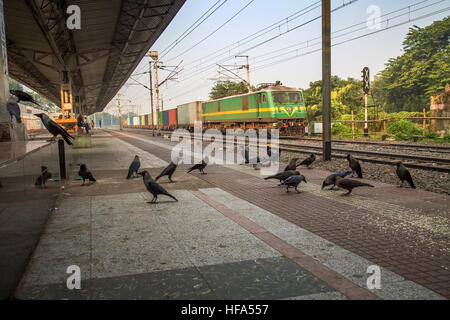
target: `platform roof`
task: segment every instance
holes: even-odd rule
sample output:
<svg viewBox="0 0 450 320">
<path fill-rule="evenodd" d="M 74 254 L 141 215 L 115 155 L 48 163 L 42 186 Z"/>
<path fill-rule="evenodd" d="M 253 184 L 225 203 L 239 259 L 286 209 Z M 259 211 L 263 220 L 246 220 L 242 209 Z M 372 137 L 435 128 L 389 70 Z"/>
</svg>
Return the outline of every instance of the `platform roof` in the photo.
<svg viewBox="0 0 450 320">
<path fill-rule="evenodd" d="M 60 70 L 68 70 L 72 78 L 73 96 L 78 96 L 87 114 L 101 111 L 116 94 L 120 88 L 127 80 L 140 61 L 165 29 L 183 5 L 186 0 L 13 0 L 4 0 L 4 11 L 8 58 L 9 75 L 59 105 L 60 77 Z M 66 23 L 69 16 L 65 11 L 69 5 L 78 5 L 81 10 L 81 30 L 68 30 Z"/>
</svg>

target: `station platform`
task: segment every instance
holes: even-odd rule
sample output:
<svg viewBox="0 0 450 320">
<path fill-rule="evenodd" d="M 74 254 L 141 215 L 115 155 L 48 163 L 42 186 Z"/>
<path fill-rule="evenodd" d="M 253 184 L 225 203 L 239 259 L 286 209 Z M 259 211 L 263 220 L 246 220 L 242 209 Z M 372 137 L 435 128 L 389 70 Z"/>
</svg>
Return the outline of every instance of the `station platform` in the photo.
<svg viewBox="0 0 450 320">
<path fill-rule="evenodd" d="M 148 204 L 152 197 L 145 189 L 141 177 L 125 180 L 129 165 L 136 154 L 141 158 L 141 170 L 146 169 L 154 178 L 169 163 L 174 143 L 139 130 L 109 131 L 94 130 L 91 149 L 66 149 L 69 180 L 49 182 L 49 190 L 24 187 L 24 194 L 36 197 L 41 192 L 47 192 L 54 200 L 38 242 L 13 296 L 18 299 L 231 299 L 235 300 L 254 299 L 332 300 L 357 299 L 446 299 L 450 298 L 449 211 L 450 196 L 370 181 L 376 188 L 354 190 L 352 197 L 342 197 L 342 191 L 321 191 L 322 180 L 331 173 L 319 170 L 299 168 L 309 182 L 300 186 L 301 194 L 286 193 L 285 189 L 276 187 L 276 181 L 265 181 L 259 171 L 245 165 L 211 165 L 206 168 L 207 175 L 186 172 L 189 165 L 180 165 L 174 175 L 175 183 L 169 183 L 166 176 L 158 182 L 180 201 L 160 196 L 156 204 Z M 66 284 L 68 267 L 74 265 L 81 269 L 81 290 L 69 290 Z M 85 163 L 98 181 L 94 184 L 82 187 L 77 172 L 79 163 Z M 368 266 L 379 266 L 381 271 L 381 289 L 368 289 Z M 43 157 L 32 160 L 34 167 L 40 167 Z M 6 209 L 0 206 L 0 220 Z M 0 189 L 0 198 L 8 191 Z M 49 167 L 57 174 L 56 166 Z"/>
</svg>

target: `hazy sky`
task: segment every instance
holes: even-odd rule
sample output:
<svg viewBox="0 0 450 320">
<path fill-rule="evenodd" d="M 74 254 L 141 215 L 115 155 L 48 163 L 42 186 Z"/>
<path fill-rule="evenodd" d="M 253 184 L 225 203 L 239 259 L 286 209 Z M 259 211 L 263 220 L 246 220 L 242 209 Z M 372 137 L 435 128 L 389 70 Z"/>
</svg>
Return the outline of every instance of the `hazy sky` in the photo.
<svg viewBox="0 0 450 320">
<path fill-rule="evenodd" d="M 310 81 L 321 80 L 321 47 L 320 38 L 321 32 L 320 3 L 316 0 L 228 0 L 202 24 L 161 58 L 163 65 L 174 66 L 183 61 L 180 67 L 185 69 L 177 77 L 179 82 L 171 81 L 161 87 L 165 110 L 173 108 L 180 104 L 200 99 L 206 99 L 214 81 L 208 78 L 219 78 L 217 63 L 228 65 L 241 65 L 245 63 L 245 58 L 233 58 L 238 53 L 249 56 L 251 85 L 279 80 L 285 85 L 300 88 L 308 88 Z M 383 69 L 388 59 L 402 55 L 402 43 L 410 27 L 416 25 L 423 27 L 447 16 L 450 11 L 450 0 L 418 0 L 414 1 L 398 0 L 359 0 L 332 13 L 332 43 L 338 43 L 379 30 L 378 33 L 332 47 L 332 74 L 345 78 L 349 77 L 360 78 L 363 67 L 368 66 L 371 71 L 371 77 Z M 187 0 L 184 5 L 151 49 L 161 52 L 169 46 L 218 0 Z M 140 105 L 142 113 L 150 113 L 149 91 L 133 81 L 129 80 L 122 89 L 124 104 Z M 308 8 L 282 25 L 246 44 L 242 40 L 261 30 L 286 18 L 305 8 Z M 378 7 L 382 16 L 379 29 L 369 29 L 366 22 L 376 11 Z M 433 13 L 439 10 L 446 11 L 387 30 L 383 29 L 424 15 Z M 193 48 L 189 49 L 214 31 L 244 7 L 251 2 L 244 10 L 214 34 Z M 144 58 L 136 69 L 135 73 L 147 72 L 149 58 Z M 331 0 L 332 8 L 340 7 L 351 0 Z M 133 77 L 148 86 L 149 74 Z M 160 70 L 160 82 L 166 78 L 169 72 Z M 278 35 L 275 39 L 249 50 L 248 49 Z M 239 76 L 246 78 L 245 70 L 239 70 Z M 226 0 L 220 0 L 215 8 Z M 354 25 L 354 27 L 341 31 L 340 30 Z"/>
</svg>

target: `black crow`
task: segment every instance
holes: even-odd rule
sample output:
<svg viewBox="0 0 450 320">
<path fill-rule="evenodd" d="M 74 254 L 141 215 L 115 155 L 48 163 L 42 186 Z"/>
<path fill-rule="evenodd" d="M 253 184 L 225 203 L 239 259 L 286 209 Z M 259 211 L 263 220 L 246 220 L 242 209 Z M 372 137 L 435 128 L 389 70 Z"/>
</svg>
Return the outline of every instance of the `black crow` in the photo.
<svg viewBox="0 0 450 320">
<path fill-rule="evenodd" d="M 297 193 L 302 193 L 296 189 L 298 186 L 303 180 L 306 184 L 307 182 L 304 176 L 302 175 L 295 175 L 286 179 L 283 183 L 279 184 L 279 186 L 287 186 L 287 192 L 289 192 L 289 188 L 292 187 L 294 187 Z"/>
<path fill-rule="evenodd" d="M 289 163 L 284 170 L 285 171 L 295 171 L 297 167 L 297 161 L 300 159 L 296 158 L 292 158 L 294 159 L 291 159 Z"/>
<path fill-rule="evenodd" d="M 162 177 L 167 175 L 169 180 L 171 183 L 174 182 L 171 178 L 177 168 L 178 162 L 178 158 L 174 160 L 176 162 L 170 162 L 170 163 L 155 179 L 155 181 L 159 181 L 157 180 Z"/>
<path fill-rule="evenodd" d="M 36 187 L 37 186 L 41 186 L 41 188 L 45 188 L 46 187 L 45 185 L 46 181 L 52 177 L 52 174 L 49 172 L 47 167 L 45 166 L 41 166 L 41 175 L 38 176 L 35 182 Z"/>
<path fill-rule="evenodd" d="M 311 154 L 310 156 L 301 162 L 298 166 L 305 165 L 309 170 L 309 166 L 315 161 L 316 157 L 314 154 Z"/>
<path fill-rule="evenodd" d="M 328 186 L 333 185 L 333 187 L 329 190 L 333 190 L 336 185 L 336 178 L 339 177 L 344 178 L 351 174 L 353 172 L 349 171 L 345 171 L 347 172 L 340 172 L 329 176 L 323 181 L 322 188 L 323 189 Z"/>
<path fill-rule="evenodd" d="M 81 176 L 83 180 L 83 186 L 87 178 L 89 180 L 89 184 L 91 184 L 91 182 L 96 182 L 96 180 L 92 175 L 92 174 L 87 168 L 85 164 L 82 164 L 81 163 L 79 173 L 78 171 L 79 176 Z"/>
<path fill-rule="evenodd" d="M 349 154 L 347 156 L 348 163 L 349 161 L 349 166 L 352 170 L 352 178 L 355 172 L 356 174 L 357 172 L 358 177 L 362 179 L 363 177 L 362 171 L 360 163 Z"/>
<path fill-rule="evenodd" d="M 136 154 L 133 161 L 131 164 L 130 163 L 128 174 L 126 178 L 126 179 L 130 179 L 134 173 L 138 174 L 138 171 L 140 167 L 140 160 L 138 156 Z"/>
<path fill-rule="evenodd" d="M 196 164 L 187 171 L 189 173 L 194 170 L 198 170 L 203 174 L 207 174 L 203 171 L 207 165 L 207 161 L 206 163 L 203 159 L 201 164 Z"/>
<path fill-rule="evenodd" d="M 18 102 L 22 101 L 26 102 L 30 102 L 40 106 L 34 99 L 31 95 L 27 93 L 20 90 L 10 90 L 10 93 L 14 95 L 18 98 Z"/>
<path fill-rule="evenodd" d="M 405 180 L 408 182 L 411 188 L 416 189 L 415 185 L 414 185 L 412 177 L 410 173 L 407 169 L 403 164 L 402 162 L 398 162 L 396 171 L 397 175 L 401 181 L 401 183 L 400 187 L 402 187 Z"/>
<path fill-rule="evenodd" d="M 148 171 L 141 171 L 139 174 L 143 177 L 143 181 L 146 188 L 153 195 L 153 199 L 149 202 L 152 203 L 156 203 L 158 195 L 160 194 L 165 195 L 170 197 L 176 201 L 178 201 L 175 197 L 170 194 L 161 186 L 155 181 L 152 178 Z"/>
<path fill-rule="evenodd" d="M 50 119 L 47 115 L 43 113 L 38 113 L 40 114 L 34 114 L 41 119 L 44 125 L 47 129 L 53 136 L 54 139 L 58 134 L 61 135 L 68 145 L 72 145 L 72 143 L 69 138 L 75 138 L 69 134 L 65 129 L 60 126 L 54 121 Z"/>
<path fill-rule="evenodd" d="M 286 171 L 275 174 L 275 175 L 264 178 L 264 180 L 276 179 L 280 181 L 281 184 L 284 180 L 285 180 L 292 176 L 296 175 L 300 175 L 300 172 L 296 171 Z"/>
<path fill-rule="evenodd" d="M 360 181 L 349 179 L 342 178 L 340 177 L 336 177 L 336 186 L 343 189 L 348 190 L 348 193 L 344 194 L 344 196 L 347 196 L 351 194 L 353 189 L 359 187 L 371 187 L 373 188 L 374 186 L 369 184 L 360 182 Z"/>
<path fill-rule="evenodd" d="M 11 117 L 15 117 L 17 122 L 19 123 L 23 122 L 21 120 L 21 113 L 20 108 L 15 98 L 11 96 L 11 97 L 8 98 L 7 105 L 7 109 L 11 116 Z"/>
</svg>

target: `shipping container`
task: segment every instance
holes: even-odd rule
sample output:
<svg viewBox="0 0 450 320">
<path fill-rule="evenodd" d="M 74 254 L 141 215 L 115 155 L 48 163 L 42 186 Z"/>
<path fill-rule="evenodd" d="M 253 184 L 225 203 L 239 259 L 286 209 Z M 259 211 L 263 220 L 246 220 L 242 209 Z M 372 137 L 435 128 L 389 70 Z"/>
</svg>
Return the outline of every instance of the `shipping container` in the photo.
<svg viewBox="0 0 450 320">
<path fill-rule="evenodd" d="M 172 127 L 176 127 L 177 125 L 177 108 L 168 110 L 169 116 L 169 125 Z"/>
<path fill-rule="evenodd" d="M 158 122 L 157 114 L 155 111 L 153 114 L 153 122 L 154 126 L 157 126 Z"/>
<path fill-rule="evenodd" d="M 159 121 L 158 123 L 161 127 L 163 124 L 163 112 L 159 112 Z"/>
<path fill-rule="evenodd" d="M 130 116 L 129 119 L 129 124 L 130 126 L 134 125 L 134 120 L 133 122 L 134 118 Z"/>
<path fill-rule="evenodd" d="M 164 126 L 168 126 L 169 124 L 169 114 L 168 110 L 166 110 L 162 112 L 162 116 L 163 124 Z"/>
<path fill-rule="evenodd" d="M 133 117 L 133 125 L 137 126 L 138 124 L 139 126 L 139 118 L 140 117 L 137 116 Z"/>
<path fill-rule="evenodd" d="M 201 106 L 202 102 L 200 101 L 195 101 L 193 102 L 181 105 L 180 104 L 177 108 L 177 115 L 178 125 L 180 125 L 180 127 L 186 127 L 193 126 L 195 121 L 201 121 L 201 110 L 202 110 Z"/>
<path fill-rule="evenodd" d="M 144 125 L 147 126 L 149 125 L 149 116 L 150 118 L 149 114 L 145 114 L 147 115 L 144 115 Z"/>
</svg>

